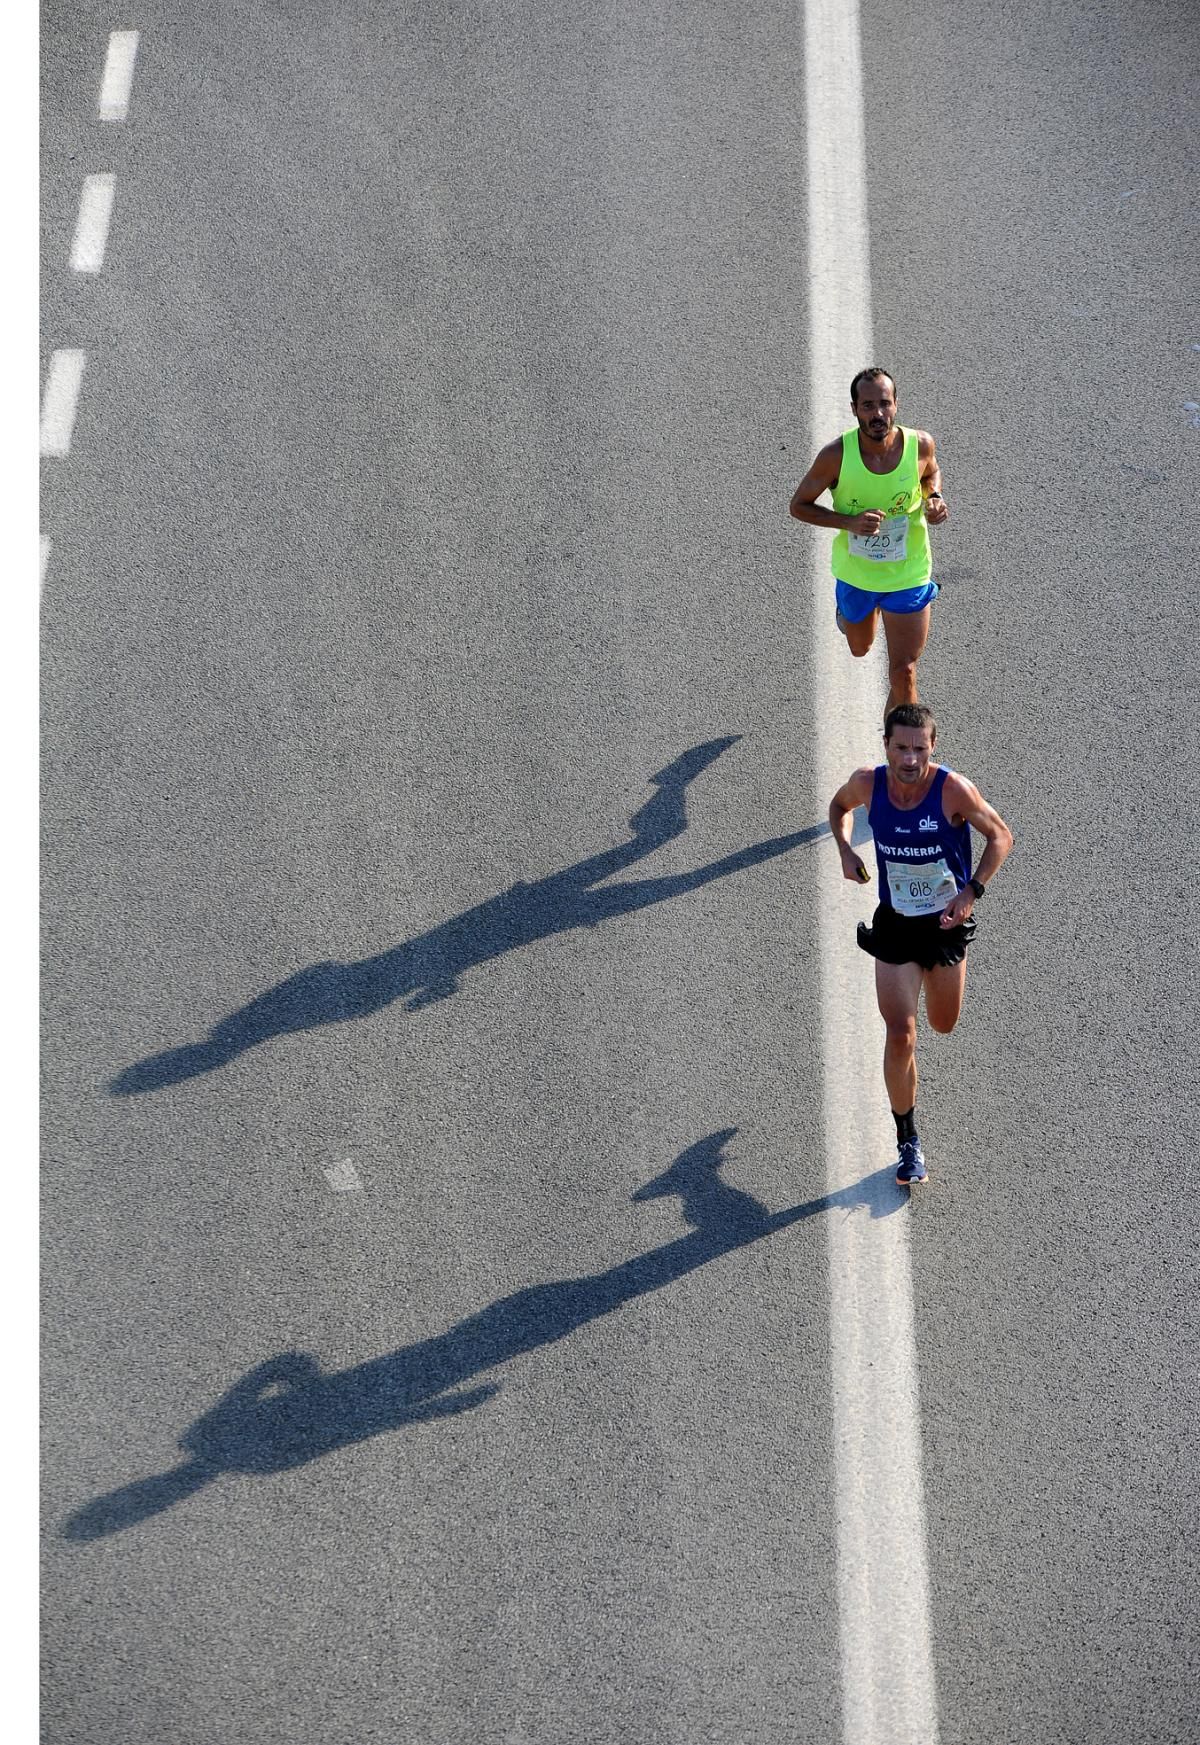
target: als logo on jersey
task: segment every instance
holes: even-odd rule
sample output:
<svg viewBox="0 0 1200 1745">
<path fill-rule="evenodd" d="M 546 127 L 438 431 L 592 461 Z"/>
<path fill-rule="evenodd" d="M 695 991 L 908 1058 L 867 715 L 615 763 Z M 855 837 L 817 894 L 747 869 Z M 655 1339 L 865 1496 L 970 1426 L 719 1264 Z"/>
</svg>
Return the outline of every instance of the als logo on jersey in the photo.
<svg viewBox="0 0 1200 1745">
<path fill-rule="evenodd" d="M 929 816 L 924 816 L 919 821 L 919 829 L 923 832 L 929 832 L 938 830 L 938 821 L 935 817 Z"/>
</svg>

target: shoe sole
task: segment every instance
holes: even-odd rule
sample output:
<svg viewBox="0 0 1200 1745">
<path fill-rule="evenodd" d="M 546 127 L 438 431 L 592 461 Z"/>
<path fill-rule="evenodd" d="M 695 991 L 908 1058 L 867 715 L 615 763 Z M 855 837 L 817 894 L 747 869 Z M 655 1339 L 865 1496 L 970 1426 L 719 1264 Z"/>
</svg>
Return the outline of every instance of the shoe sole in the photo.
<svg viewBox="0 0 1200 1745">
<path fill-rule="evenodd" d="M 895 1178 L 898 1185 L 911 1188 L 927 1184 L 928 1180 L 928 1172 L 924 1175 L 919 1177 L 903 1178 L 898 1175 Z"/>
</svg>

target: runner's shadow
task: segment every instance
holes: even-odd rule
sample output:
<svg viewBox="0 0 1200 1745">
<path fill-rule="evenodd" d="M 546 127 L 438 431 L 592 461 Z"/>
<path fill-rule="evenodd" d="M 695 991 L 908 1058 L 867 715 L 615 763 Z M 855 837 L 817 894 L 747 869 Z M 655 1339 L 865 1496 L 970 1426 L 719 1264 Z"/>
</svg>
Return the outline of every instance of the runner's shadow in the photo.
<svg viewBox="0 0 1200 1745">
<path fill-rule="evenodd" d="M 826 1211 L 866 1211 L 871 1218 L 887 1217 L 907 1203 L 907 1194 L 896 1186 L 890 1165 L 850 1187 L 772 1214 L 752 1196 L 725 1183 L 720 1176 L 724 1149 L 737 1129 L 713 1132 L 683 1152 L 664 1173 L 633 1193 L 634 1201 L 677 1195 L 689 1233 L 600 1273 L 527 1287 L 488 1306 L 447 1331 L 342 1372 L 325 1374 L 314 1357 L 297 1351 L 272 1357 L 238 1381 L 180 1440 L 187 1462 L 98 1498 L 71 1517 L 62 1531 L 69 1540 L 90 1541 L 115 1533 L 161 1512 L 226 1473 L 267 1474 L 295 1468 L 339 1448 L 409 1425 L 470 1410 L 500 1391 L 497 1380 L 474 1385 L 476 1378 L 528 1351 L 560 1341 L 580 1327 L 648 1293 L 665 1287 L 707 1263 Z"/>
<path fill-rule="evenodd" d="M 246 1051 L 276 1036 L 365 1017 L 403 998 L 409 1012 L 454 994 L 465 971 L 552 934 L 603 922 L 684 894 L 830 834 L 827 822 L 750 846 L 687 873 L 601 886 L 601 882 L 646 857 L 687 830 L 685 794 L 690 783 L 741 736 L 729 735 L 698 745 L 650 778 L 657 792 L 630 820 L 633 836 L 627 842 L 532 883 L 523 882 L 415 938 L 378 955 L 352 963 L 324 962 L 302 970 L 220 1021 L 204 1041 L 171 1049 L 129 1066 L 109 1082 L 111 1094 L 125 1096 L 158 1090 L 219 1068 Z"/>
</svg>

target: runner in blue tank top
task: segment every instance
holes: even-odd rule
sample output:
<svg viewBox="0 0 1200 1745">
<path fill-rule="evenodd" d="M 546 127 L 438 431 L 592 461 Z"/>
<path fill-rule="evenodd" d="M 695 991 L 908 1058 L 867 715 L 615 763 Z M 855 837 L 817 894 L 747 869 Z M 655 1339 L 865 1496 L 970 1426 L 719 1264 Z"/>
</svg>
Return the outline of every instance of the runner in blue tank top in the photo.
<svg viewBox="0 0 1200 1745">
<path fill-rule="evenodd" d="M 1013 837 L 1007 825 L 966 778 L 931 761 L 938 728 L 930 710 L 920 704 L 903 704 L 889 711 L 884 730 L 885 765 L 857 770 L 832 799 L 829 820 L 846 879 L 866 884 L 871 874 L 851 845 L 851 818 L 855 808 L 865 805 L 874 840 L 881 897 L 870 927 L 859 922 L 857 943 L 875 958 L 877 999 L 886 1027 L 884 1078 L 896 1123 L 899 1152 L 897 1181 L 909 1187 L 927 1180 L 927 1166 L 915 1126 L 917 1009 L 923 988 L 927 1021 L 940 1033 L 950 1033 L 957 1023 L 964 995 L 967 947 L 977 927 L 972 912 L 986 885 L 1010 853 Z M 971 826 L 985 838 L 986 846 L 973 876 L 971 866 Z"/>
</svg>

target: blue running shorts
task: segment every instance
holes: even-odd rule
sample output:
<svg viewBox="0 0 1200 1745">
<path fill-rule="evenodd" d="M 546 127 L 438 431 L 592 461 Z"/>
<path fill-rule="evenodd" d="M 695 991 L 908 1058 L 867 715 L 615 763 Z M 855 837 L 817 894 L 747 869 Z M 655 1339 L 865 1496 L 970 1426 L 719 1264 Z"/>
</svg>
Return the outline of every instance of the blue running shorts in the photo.
<svg viewBox="0 0 1200 1745">
<path fill-rule="evenodd" d="M 869 617 L 877 607 L 885 611 L 903 614 L 918 612 L 931 603 L 939 593 L 939 585 L 932 580 L 917 587 L 889 592 L 878 593 L 861 589 L 837 579 L 836 584 L 837 611 L 847 623 L 858 623 Z"/>
</svg>

